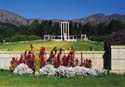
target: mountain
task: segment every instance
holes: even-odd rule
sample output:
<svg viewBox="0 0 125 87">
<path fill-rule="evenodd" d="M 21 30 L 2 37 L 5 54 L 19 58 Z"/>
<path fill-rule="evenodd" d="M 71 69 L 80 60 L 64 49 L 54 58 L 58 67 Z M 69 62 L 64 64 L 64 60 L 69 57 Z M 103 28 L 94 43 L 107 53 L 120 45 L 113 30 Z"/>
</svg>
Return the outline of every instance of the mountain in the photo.
<svg viewBox="0 0 125 87">
<path fill-rule="evenodd" d="M 117 20 L 123 22 L 125 22 L 125 15 L 117 14 L 113 14 L 109 16 L 107 16 L 103 14 L 96 14 L 86 17 L 78 19 L 72 20 L 75 22 L 79 22 L 83 24 L 89 23 L 93 24 L 106 23 L 108 24 L 111 20 Z"/>
<path fill-rule="evenodd" d="M 113 14 L 108 16 L 103 14 L 96 14 L 86 17 L 77 19 L 69 20 L 75 22 L 79 22 L 83 24 L 85 24 L 89 22 L 89 23 L 94 24 L 104 23 L 108 23 L 112 20 L 117 20 L 123 22 L 125 22 L 125 15 L 117 14 Z M 12 24 L 17 25 L 15 26 L 26 25 L 31 24 L 35 19 L 28 19 L 18 15 L 12 12 L 5 10 L 0 10 L 0 22 Z M 54 23 L 55 22 L 67 21 L 68 20 L 56 19 L 55 19 L 50 20 Z M 40 23 L 41 22 L 45 19 L 37 19 Z"/>
<path fill-rule="evenodd" d="M 3 10 L 0 10 L 0 22 L 8 23 L 13 24 L 18 26 L 21 25 L 27 25 L 28 24 L 28 20 L 27 19 L 12 12 L 5 10 L 1 9 Z"/>
</svg>

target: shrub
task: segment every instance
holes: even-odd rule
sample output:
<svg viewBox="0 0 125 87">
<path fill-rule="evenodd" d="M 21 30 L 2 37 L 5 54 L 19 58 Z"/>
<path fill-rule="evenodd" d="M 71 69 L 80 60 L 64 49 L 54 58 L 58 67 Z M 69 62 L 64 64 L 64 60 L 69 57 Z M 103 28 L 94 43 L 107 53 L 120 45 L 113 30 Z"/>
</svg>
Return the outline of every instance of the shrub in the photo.
<svg viewBox="0 0 125 87">
<path fill-rule="evenodd" d="M 14 69 L 14 73 L 17 74 L 21 74 L 19 75 L 26 74 L 32 74 L 33 73 L 32 69 L 27 66 L 26 64 L 22 63 L 20 64 Z"/>
<path fill-rule="evenodd" d="M 28 54 L 26 50 L 24 54 L 21 54 L 20 58 L 17 58 L 19 59 L 13 57 L 10 63 L 11 63 L 10 68 L 11 71 L 14 71 L 17 66 L 21 64 L 23 64 L 27 65 L 37 76 L 39 72 L 44 75 L 52 76 L 56 75 L 61 77 L 65 76 L 66 77 L 74 77 L 76 75 L 86 75 L 87 68 L 91 68 L 92 66 L 92 60 L 89 58 L 83 59 L 85 60 L 81 59 L 81 63 L 80 66 L 78 66 L 79 63 L 78 59 L 75 59 L 75 53 L 73 49 L 72 48 L 68 55 L 62 55 L 62 50 L 59 51 L 57 55 L 56 54 L 57 52 L 53 55 L 51 63 L 50 61 L 47 62 L 45 58 L 45 47 L 41 47 L 39 54 L 38 56 L 38 53 L 35 57 L 34 52 L 32 53 L 31 54 L 30 50 Z M 78 67 L 76 67 L 77 65 Z M 85 68 L 82 68 L 83 67 Z M 82 72 L 84 73 L 81 73 Z"/>
<path fill-rule="evenodd" d="M 125 45 L 125 38 L 124 40 L 125 36 L 125 29 L 124 31 L 114 32 L 112 34 L 112 44 L 115 45 Z"/>
<path fill-rule="evenodd" d="M 14 71 L 14 70 L 17 66 L 19 63 L 18 59 L 14 57 L 13 57 L 10 63 L 10 65 L 9 69 L 12 71 Z"/>
<path fill-rule="evenodd" d="M 87 59 L 81 60 L 81 66 L 88 67 L 86 68 L 91 68 L 92 66 L 92 60 L 89 58 L 85 58 Z"/>
<path fill-rule="evenodd" d="M 35 72 L 38 71 L 39 73 L 40 67 L 40 61 L 38 57 L 39 56 L 36 56 L 34 62 L 34 66 Z"/>
<path fill-rule="evenodd" d="M 97 41 L 102 42 L 106 40 L 111 40 L 111 36 L 109 35 L 105 35 L 101 36 L 90 36 L 89 39 L 93 41 Z"/>
</svg>

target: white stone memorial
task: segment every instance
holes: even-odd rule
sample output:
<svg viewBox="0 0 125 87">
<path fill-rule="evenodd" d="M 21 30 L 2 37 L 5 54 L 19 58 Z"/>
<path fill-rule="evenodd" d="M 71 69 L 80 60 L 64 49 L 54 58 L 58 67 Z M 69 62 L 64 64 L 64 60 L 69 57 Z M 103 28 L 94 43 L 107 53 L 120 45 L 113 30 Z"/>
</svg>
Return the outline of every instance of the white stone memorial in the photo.
<svg viewBox="0 0 125 87">
<path fill-rule="evenodd" d="M 68 41 L 70 39 L 69 32 L 69 22 L 61 22 L 61 40 Z"/>
<path fill-rule="evenodd" d="M 87 41 L 88 39 L 86 36 L 86 34 L 82 34 L 81 36 L 79 35 L 70 35 L 69 24 L 69 22 L 65 21 L 67 22 L 61 22 L 60 24 L 61 32 L 60 30 L 60 35 L 51 35 L 47 34 L 49 35 L 44 35 L 44 41 L 47 40 L 60 41 L 77 41 L 78 37 L 76 36 L 80 36 L 81 37 L 81 41 Z"/>
</svg>

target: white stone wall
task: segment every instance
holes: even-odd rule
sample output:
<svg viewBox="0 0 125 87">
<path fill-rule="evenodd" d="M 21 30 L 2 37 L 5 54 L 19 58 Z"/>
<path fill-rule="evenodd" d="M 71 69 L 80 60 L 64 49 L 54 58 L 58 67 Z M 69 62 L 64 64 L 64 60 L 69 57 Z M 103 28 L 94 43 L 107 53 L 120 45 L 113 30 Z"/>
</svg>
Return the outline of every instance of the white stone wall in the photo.
<svg viewBox="0 0 125 87">
<path fill-rule="evenodd" d="M 95 68 L 102 69 L 103 67 L 103 59 L 104 51 L 82 51 L 83 54 L 83 58 L 90 58 L 92 61 L 92 67 Z M 81 52 L 75 52 L 76 54 L 75 53 L 75 58 L 81 58 L 81 54 L 80 56 Z"/>
<path fill-rule="evenodd" d="M 79 58 L 80 61 L 81 57 L 81 52 L 83 53 L 82 57 L 83 55 L 83 58 L 88 58 L 92 59 L 92 64 L 93 68 L 95 68 L 102 69 L 103 67 L 103 57 L 104 51 L 79 51 L 75 51 L 75 58 Z M 20 58 L 20 54 L 24 53 L 22 52 L 11 52 L 7 51 L 5 52 L 0 52 L 0 69 L 9 69 L 10 63 L 10 59 L 11 61 L 12 57 Z M 48 58 L 50 53 L 51 52 L 46 52 L 46 58 Z M 65 52 L 66 56 L 68 53 L 69 52 Z"/>
<path fill-rule="evenodd" d="M 111 72 L 118 73 L 125 73 L 125 46 L 111 46 Z M 91 58 L 92 60 L 93 69 L 94 68 L 102 69 L 103 67 L 103 57 L 104 51 L 79 51 L 75 51 L 75 58 L 79 58 L 80 61 L 81 57 L 81 52 L 83 53 L 83 58 Z M 5 51 L 0 51 L 0 69 L 9 69 L 10 63 L 10 59 L 11 61 L 12 57 L 15 57 L 20 58 L 20 54 L 24 52 L 13 52 L 7 51 L 3 52 Z M 51 52 L 46 52 L 46 58 L 48 58 L 50 53 Z M 68 54 L 68 52 L 63 52 L 66 54 Z"/>
<path fill-rule="evenodd" d="M 0 52 L 0 69 L 9 69 L 10 63 L 10 62 L 13 56 L 14 57 L 19 58 L 21 53 L 23 52 Z"/>
<path fill-rule="evenodd" d="M 111 46 L 111 59 L 112 57 L 111 64 L 111 68 L 112 72 L 119 73 L 125 73 L 125 46 Z"/>
</svg>

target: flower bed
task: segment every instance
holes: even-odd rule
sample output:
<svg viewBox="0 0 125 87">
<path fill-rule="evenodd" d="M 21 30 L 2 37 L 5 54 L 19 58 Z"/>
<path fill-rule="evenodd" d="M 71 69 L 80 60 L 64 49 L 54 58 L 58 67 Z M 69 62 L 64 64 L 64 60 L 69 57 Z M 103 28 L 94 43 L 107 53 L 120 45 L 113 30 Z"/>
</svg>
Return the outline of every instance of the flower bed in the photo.
<svg viewBox="0 0 125 87">
<path fill-rule="evenodd" d="M 11 64 L 10 69 L 12 71 L 17 74 L 30 74 L 32 73 L 36 75 L 44 75 L 49 77 L 53 76 L 62 77 L 66 77 L 70 78 L 68 77 L 81 76 L 86 76 L 90 75 L 95 76 L 99 75 L 100 71 L 96 69 L 93 69 L 92 66 L 92 60 L 89 58 L 78 58 L 82 60 L 78 60 L 78 59 L 74 57 L 75 53 L 75 50 L 74 52 L 73 47 L 70 51 L 68 55 L 62 54 L 62 50 L 61 48 L 58 52 L 57 50 L 54 46 L 54 48 L 50 53 L 50 55 L 48 59 L 45 56 L 45 47 L 41 47 L 39 54 L 34 55 L 33 48 L 32 44 L 31 46 L 31 50 L 28 51 L 30 52 L 24 51 L 26 52 L 19 57 L 21 58 L 17 58 L 13 57 L 10 63 Z"/>
<path fill-rule="evenodd" d="M 97 76 L 101 74 L 107 72 L 105 70 L 99 71 L 101 70 L 91 68 L 87 68 L 82 66 L 78 66 L 72 67 L 61 66 L 57 68 L 54 68 L 54 65 L 48 64 L 43 67 L 39 69 L 41 70 L 35 72 L 35 75 L 40 76 L 38 75 L 43 75 L 49 77 L 55 76 L 56 77 L 67 77 L 68 78 L 78 76 Z M 27 64 L 22 63 L 20 64 L 14 69 L 13 73 L 22 75 L 23 74 L 32 74 L 33 72 L 33 70 L 26 65 Z"/>
</svg>

